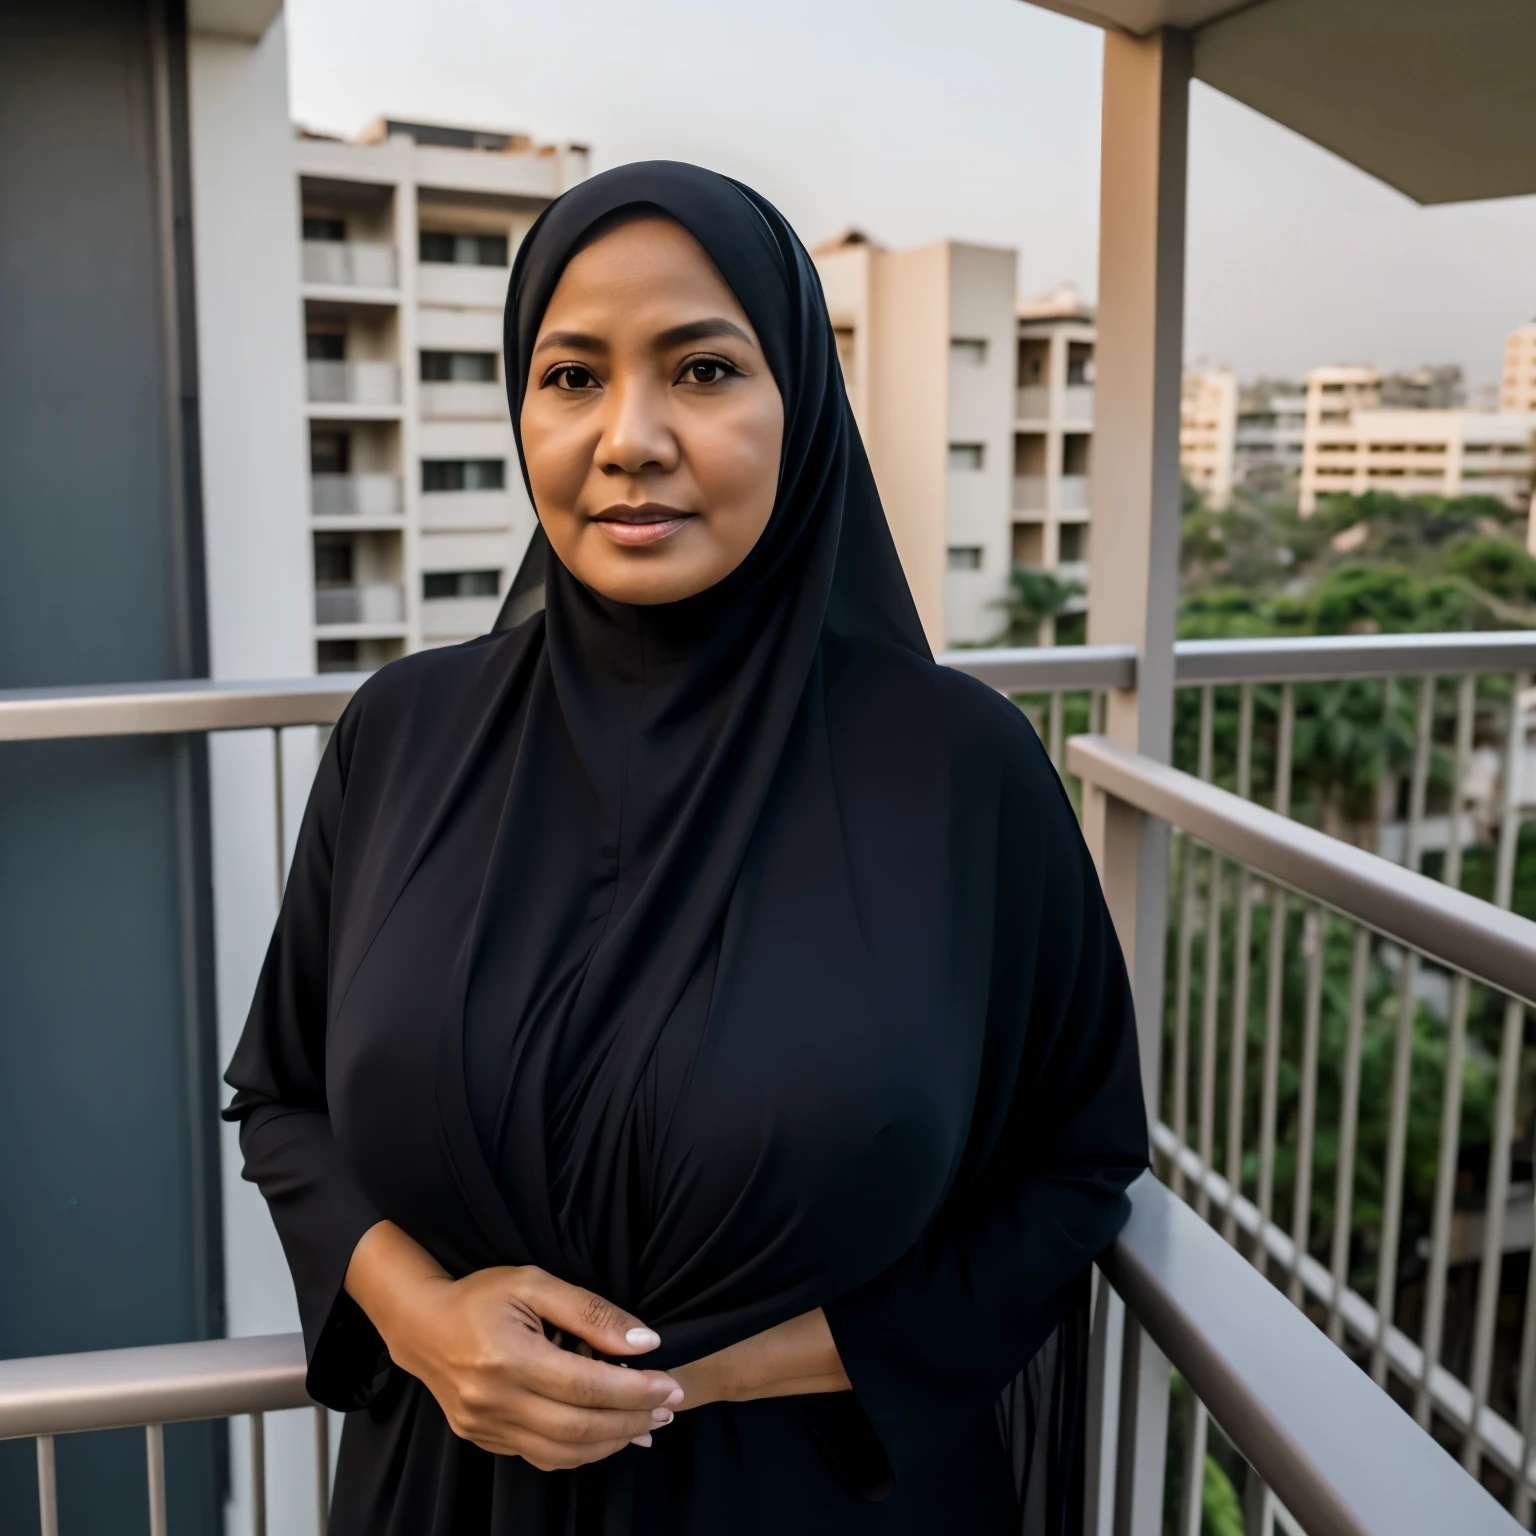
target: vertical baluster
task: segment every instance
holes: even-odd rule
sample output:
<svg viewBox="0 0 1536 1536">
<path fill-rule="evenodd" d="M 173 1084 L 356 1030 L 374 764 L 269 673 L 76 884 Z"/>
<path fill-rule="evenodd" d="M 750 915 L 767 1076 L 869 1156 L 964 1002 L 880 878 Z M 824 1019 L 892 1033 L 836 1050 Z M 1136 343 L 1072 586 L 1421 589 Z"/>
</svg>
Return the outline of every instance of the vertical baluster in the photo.
<svg viewBox="0 0 1536 1536">
<path fill-rule="evenodd" d="M 1518 1474 L 1512 1504 L 1513 1517 L 1523 1528 L 1530 1529 L 1533 1503 L 1531 1474 L 1531 1462 L 1533 1446 L 1533 1421 L 1536 1417 L 1536 1371 L 1528 1358 L 1532 1312 L 1536 1305 L 1532 1292 L 1536 1287 L 1536 1261 L 1529 1268 L 1525 1338 L 1522 1349 L 1519 1424 L 1522 1432 Z"/>
<path fill-rule="evenodd" d="M 314 1410 L 314 1441 L 318 1536 L 324 1536 L 328 1523 L 330 1484 L 329 1424 L 327 1408 L 317 1406 Z"/>
<path fill-rule="evenodd" d="M 1200 1053 L 1200 1076 L 1198 1118 L 1199 1152 L 1203 1173 L 1209 1173 L 1214 1167 L 1215 1110 L 1223 881 L 1223 860 L 1213 848 L 1208 861 L 1204 969 Z M 1208 1184 L 1203 1178 L 1196 1204 L 1201 1216 L 1209 1216 Z"/>
<path fill-rule="evenodd" d="M 1520 1049 L 1524 1027 L 1524 1009 L 1520 1001 L 1508 999 L 1504 1011 L 1494 1129 L 1487 1170 L 1484 1239 L 1480 1258 L 1470 1378 L 1471 1410 L 1462 1452 L 1462 1463 L 1476 1476 L 1481 1460 L 1480 1412 L 1486 1406 L 1502 1266 L 1504 1227 L 1508 1197 L 1511 1147 Z"/>
<path fill-rule="evenodd" d="M 1118 1436 L 1123 1378 L 1123 1344 L 1126 1321 L 1126 1306 L 1100 1271 L 1093 1271 L 1093 1319 L 1089 1345 L 1086 1413 L 1087 1437 L 1085 1460 L 1085 1536 L 1113 1536 L 1118 1457 Z"/>
<path fill-rule="evenodd" d="M 1458 686 L 1455 744 L 1449 824 L 1449 839 L 1442 874 L 1443 882 L 1454 888 L 1460 888 L 1463 857 L 1465 801 L 1464 787 L 1471 756 L 1475 715 L 1476 676 L 1469 675 L 1462 678 Z"/>
<path fill-rule="evenodd" d="M 1132 1313 L 1126 1312 L 1122 1358 L 1124 1371 L 1118 1441 L 1115 1532 L 1120 1536 L 1162 1536 L 1171 1376 L 1169 1362 Z"/>
<path fill-rule="evenodd" d="M 1427 676 L 1421 679 L 1419 691 L 1404 862 L 1406 868 L 1418 872 L 1422 861 L 1422 832 L 1432 745 L 1433 713 L 1436 691 L 1436 679 Z"/>
<path fill-rule="evenodd" d="M 167 1500 L 166 1493 L 163 1425 L 154 1424 L 145 1426 L 150 1536 L 168 1536 Z"/>
<path fill-rule="evenodd" d="M 1362 1048 L 1371 941 L 1371 935 L 1364 927 L 1356 926 L 1352 963 L 1342 1093 L 1338 1165 L 1336 1178 L 1335 1217 L 1331 1257 L 1332 1288 L 1328 1308 L 1328 1334 L 1335 1344 L 1342 1344 L 1344 1335 L 1341 1307 L 1347 1285 L 1356 1158 Z"/>
<path fill-rule="evenodd" d="M 1326 945 L 1326 932 L 1322 911 L 1314 905 L 1305 915 L 1304 945 L 1307 961 L 1307 971 L 1298 1126 L 1297 1164 L 1292 1220 L 1294 1255 L 1289 1292 L 1293 1304 L 1301 1305 L 1303 1298 L 1301 1266 L 1310 1244 L 1310 1208 L 1314 1146 L 1322 987 Z"/>
<path fill-rule="evenodd" d="M 1252 906 L 1252 876 L 1245 866 L 1236 866 L 1237 907 L 1229 1053 L 1229 1077 L 1226 1170 L 1230 1188 L 1230 1197 L 1223 1223 L 1223 1235 L 1230 1244 L 1236 1240 L 1236 1204 L 1242 1190 L 1243 1121 L 1245 1104 L 1247 1025 L 1249 994 Z"/>
<path fill-rule="evenodd" d="M 1048 749 L 1051 760 L 1059 774 L 1061 770 L 1064 730 L 1064 695 L 1059 689 L 1049 694 L 1048 713 Z"/>
<path fill-rule="evenodd" d="M 284 795 L 284 764 L 283 735 L 281 727 L 272 727 L 273 748 L 276 875 L 277 900 L 280 906 L 284 895 L 287 869 L 286 826 Z"/>
<path fill-rule="evenodd" d="M 1190 1390 L 1190 1417 L 1188 1441 L 1186 1445 L 1178 1529 L 1179 1536 L 1202 1536 L 1204 1470 L 1207 1450 L 1209 1417 L 1207 1408 Z"/>
<path fill-rule="evenodd" d="M 250 1416 L 251 1481 L 252 1491 L 252 1536 L 267 1536 L 267 1505 L 265 1481 L 265 1449 L 264 1414 L 257 1412 Z"/>
<path fill-rule="evenodd" d="M 1287 913 L 1287 893 L 1277 885 L 1270 885 L 1270 922 L 1266 982 L 1265 1039 L 1262 1077 L 1258 1204 L 1262 1224 L 1253 1260 L 1262 1274 L 1267 1270 L 1268 1254 L 1266 1236 L 1272 1217 L 1275 1144 L 1277 1128 L 1279 1062 Z M 1274 808 L 1278 815 L 1289 816 L 1291 800 L 1292 754 L 1295 712 L 1294 684 L 1283 684 L 1277 733 Z"/>
<path fill-rule="evenodd" d="M 1486 1405 L 1502 1265 L 1504 1224 L 1507 1204 L 1519 1056 L 1524 1030 L 1524 1006 L 1512 997 L 1506 1000 L 1502 1031 L 1494 1131 L 1486 1179 L 1487 1198 L 1483 1247 L 1480 1259 L 1470 1378 L 1471 1414 L 1463 1450 L 1463 1464 L 1476 1475 L 1481 1460 L 1480 1411 Z M 1519 826 L 1520 778 L 1524 732 L 1520 697 L 1530 684 L 1529 673 L 1514 677 L 1504 750 L 1499 837 L 1493 893 L 1496 904 L 1507 911 L 1511 905 Z"/>
<path fill-rule="evenodd" d="M 1247 869 L 1239 864 L 1235 871 L 1237 904 L 1233 982 L 1229 1042 L 1226 1169 L 1231 1194 L 1222 1225 L 1223 1236 L 1230 1244 L 1236 1241 L 1236 1202 L 1242 1189 L 1241 1170 L 1246 1073 L 1247 1016 L 1249 992 L 1252 903 L 1252 879 Z M 1251 798 L 1254 685 L 1245 682 L 1240 691 L 1237 770 L 1237 794 L 1246 800 Z"/>
<path fill-rule="evenodd" d="M 1378 1385 L 1385 1385 L 1387 1370 L 1385 1343 L 1394 1320 L 1397 1271 L 1403 1201 L 1416 982 L 1418 957 L 1414 951 L 1400 951 L 1402 971 L 1398 990 L 1383 1200 L 1383 1213 L 1376 1292 L 1377 1328 L 1373 1344 L 1371 1373 Z"/>
<path fill-rule="evenodd" d="M 1422 1373 L 1415 1394 L 1415 1416 L 1420 1425 L 1428 1429 L 1431 1415 L 1430 1374 L 1439 1361 L 1443 1327 L 1447 1267 L 1457 1169 L 1463 1087 L 1463 1063 L 1470 988 L 1466 975 L 1458 972 L 1453 979 L 1452 1004 L 1442 1101 L 1442 1111 L 1429 1259 L 1424 1306 Z"/>
<path fill-rule="evenodd" d="M 1169 1182 L 1174 1193 L 1184 1195 L 1184 1177 L 1180 1156 L 1186 1144 L 1188 1132 L 1188 1073 L 1191 954 L 1195 893 L 1196 846 L 1187 834 L 1180 834 L 1180 891 L 1176 956 L 1174 1045 L 1171 1093 L 1171 1112 L 1175 1146 Z"/>
<path fill-rule="evenodd" d="M 1213 848 L 1208 855 L 1205 910 L 1205 931 L 1198 1101 L 1197 1144 L 1204 1174 L 1212 1168 L 1214 1128 L 1215 1054 L 1215 1029 L 1220 950 L 1221 859 Z M 1198 776 L 1205 782 L 1212 782 L 1214 771 L 1214 687 L 1208 684 L 1201 689 L 1198 758 Z M 1196 1195 L 1196 1206 L 1202 1216 L 1207 1216 L 1209 1205 L 1208 1185 L 1202 1180 Z"/>
<path fill-rule="evenodd" d="M 36 1453 L 40 1536 L 59 1536 L 55 1450 L 55 1444 L 53 1435 L 36 1437 Z"/>
</svg>

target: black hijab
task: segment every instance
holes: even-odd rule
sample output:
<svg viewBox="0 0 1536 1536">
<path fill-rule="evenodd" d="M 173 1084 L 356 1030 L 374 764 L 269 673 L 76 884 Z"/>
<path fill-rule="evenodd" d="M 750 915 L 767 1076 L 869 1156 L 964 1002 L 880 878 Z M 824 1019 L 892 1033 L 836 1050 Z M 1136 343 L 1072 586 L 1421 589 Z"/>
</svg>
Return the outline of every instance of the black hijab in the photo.
<svg viewBox="0 0 1536 1536">
<path fill-rule="evenodd" d="M 1096 879 L 1060 783 L 1023 716 L 1002 697 L 931 660 L 849 409 L 825 303 L 810 259 L 780 214 L 749 189 L 695 167 L 661 162 L 623 167 L 582 184 L 546 209 L 517 254 L 505 320 L 509 407 L 517 425 L 538 325 L 567 261 L 595 231 L 629 210 L 658 210 L 696 237 L 752 320 L 785 404 L 776 505 L 743 564 L 711 589 L 672 605 L 619 605 L 583 586 L 537 536 L 508 599 L 504 630 L 386 667 L 361 689 L 327 745 L 246 1035 L 230 1069 L 248 1172 L 268 1196 L 295 1275 L 317 1399 L 350 1407 L 333 1532 L 609 1534 L 769 1528 L 813 1533 L 1078 1530 L 1087 1267 L 1126 1219 L 1125 1187 L 1146 1165 L 1146 1139 L 1128 984 Z M 381 1342 L 341 1286 L 355 1242 L 380 1215 L 396 1221 L 453 1272 L 535 1263 L 630 1310 L 662 1335 L 647 1364 L 678 1366 L 821 1306 L 855 1391 L 697 1408 L 638 1450 L 561 1477 L 456 1442 L 418 1382 L 377 1387 Z"/>
</svg>

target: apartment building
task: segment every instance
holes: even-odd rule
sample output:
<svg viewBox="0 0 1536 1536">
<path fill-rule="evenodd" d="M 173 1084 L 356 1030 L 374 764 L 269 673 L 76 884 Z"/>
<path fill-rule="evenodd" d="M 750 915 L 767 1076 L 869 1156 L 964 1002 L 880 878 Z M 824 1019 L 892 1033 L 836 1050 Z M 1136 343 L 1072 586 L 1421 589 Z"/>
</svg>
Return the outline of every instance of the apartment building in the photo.
<svg viewBox="0 0 1536 1536">
<path fill-rule="evenodd" d="M 412 649 L 465 639 L 487 630 L 535 525 L 518 468 L 502 379 L 502 314 L 512 257 L 540 210 L 588 172 L 588 153 L 581 145 L 537 145 L 525 136 L 382 119 L 351 142 L 300 132 L 295 150 L 302 217 L 302 272 L 316 662 L 319 671 L 376 667 Z"/>
<path fill-rule="evenodd" d="M 1261 379 L 1239 388 L 1234 446 L 1233 485 L 1258 494 L 1280 495 L 1295 489 L 1301 470 L 1305 435 L 1306 387 L 1287 381 Z"/>
<path fill-rule="evenodd" d="M 1041 625 L 1040 644 L 1085 638 L 1089 558 L 1090 484 L 1097 318 L 1074 284 L 1068 283 L 1016 305 L 1016 370 L 1012 518 L 1012 564 L 1047 570 L 1077 589 L 1059 616 Z"/>
<path fill-rule="evenodd" d="M 1493 495 L 1514 509 L 1527 506 L 1531 493 L 1536 410 L 1502 409 L 1496 412 L 1461 409 L 1390 408 L 1382 404 L 1384 374 L 1365 366 L 1312 369 L 1307 378 L 1307 401 L 1299 509 L 1304 517 L 1314 512 L 1320 496 L 1378 491 L 1403 496 Z"/>
<path fill-rule="evenodd" d="M 813 250 L 837 336 L 848 393 L 925 628 L 934 647 L 988 643 L 1004 632 L 1011 572 L 1017 564 L 1046 569 L 1086 590 L 1089 446 L 1092 426 L 1093 315 L 1070 286 L 1022 305 L 1015 300 L 1016 252 L 949 241 L 905 251 L 890 251 L 853 229 Z M 1069 603 L 1069 614 L 1085 609 L 1081 592 Z M 1055 640 L 1055 625 L 1046 623 L 1041 643 Z"/>
<path fill-rule="evenodd" d="M 1220 511 L 1230 504 L 1235 475 L 1239 390 L 1236 375 L 1228 370 L 1197 370 L 1186 372 L 1182 380 L 1180 422 L 1180 462 L 1184 480 L 1198 491 L 1206 507 Z"/>
<path fill-rule="evenodd" d="M 1507 337 L 1499 396 L 1500 411 L 1527 412 L 1536 411 L 1536 320 L 1512 330 Z"/>
</svg>

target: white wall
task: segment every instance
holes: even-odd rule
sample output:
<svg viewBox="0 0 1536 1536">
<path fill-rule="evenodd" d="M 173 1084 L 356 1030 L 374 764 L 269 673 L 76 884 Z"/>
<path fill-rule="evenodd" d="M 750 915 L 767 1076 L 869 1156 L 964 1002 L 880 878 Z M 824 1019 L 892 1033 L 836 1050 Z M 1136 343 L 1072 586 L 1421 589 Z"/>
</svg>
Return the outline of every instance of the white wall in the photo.
<svg viewBox="0 0 1536 1536">
<path fill-rule="evenodd" d="M 259 43 L 194 34 L 188 51 L 206 568 L 212 674 L 219 679 L 292 677 L 313 671 L 310 556 L 307 524 L 297 191 L 287 96 L 285 29 L 280 15 Z M 221 1068 L 238 1038 L 276 910 L 274 774 L 271 732 L 213 736 L 211 746 L 215 935 Z M 222 1150 L 227 1327 L 230 1336 L 293 1330 L 299 1325 L 289 1274 L 261 1196 L 239 1177 L 240 1159 L 233 1127 L 226 1127 Z M 277 1536 L 305 1536 L 316 1529 L 310 1413 L 268 1416 L 269 1529 Z M 286 732 L 285 810 L 290 837 L 297 825 L 314 765 L 315 732 Z M 250 1472 L 246 1423 L 232 1424 L 233 1493 L 227 1524 L 231 1533 L 250 1530 Z"/>
</svg>

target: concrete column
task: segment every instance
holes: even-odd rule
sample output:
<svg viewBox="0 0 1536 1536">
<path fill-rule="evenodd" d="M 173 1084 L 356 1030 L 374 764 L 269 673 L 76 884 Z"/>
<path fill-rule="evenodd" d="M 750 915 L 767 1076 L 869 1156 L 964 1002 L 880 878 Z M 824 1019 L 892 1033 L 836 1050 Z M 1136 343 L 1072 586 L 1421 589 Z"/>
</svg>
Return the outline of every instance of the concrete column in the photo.
<svg viewBox="0 0 1536 1536">
<path fill-rule="evenodd" d="M 1091 496 L 1098 559 L 1093 564 L 1088 625 L 1089 643 L 1132 643 L 1139 654 L 1137 688 L 1109 694 L 1104 730 L 1116 744 L 1166 762 L 1170 758 L 1180 513 L 1179 443 L 1190 46 L 1186 34 L 1166 28 L 1145 39 L 1106 32 L 1104 61 L 1099 301 Z M 1083 806 L 1085 827 L 1129 966 L 1140 1020 L 1143 1077 L 1150 1107 L 1157 1104 L 1167 869 L 1168 829 L 1090 791 Z"/>
</svg>

